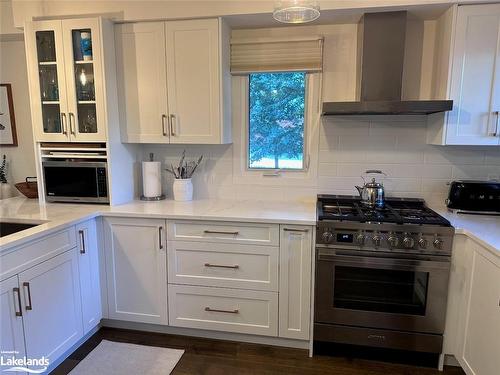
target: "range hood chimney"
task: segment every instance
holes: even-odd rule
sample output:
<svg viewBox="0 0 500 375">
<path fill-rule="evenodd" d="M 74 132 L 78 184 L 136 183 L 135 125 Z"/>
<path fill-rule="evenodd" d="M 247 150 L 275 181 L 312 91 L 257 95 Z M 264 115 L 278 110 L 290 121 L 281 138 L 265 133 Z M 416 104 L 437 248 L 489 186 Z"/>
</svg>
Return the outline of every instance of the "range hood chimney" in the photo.
<svg viewBox="0 0 500 375">
<path fill-rule="evenodd" d="M 422 115 L 452 110 L 453 100 L 418 100 L 418 93 L 420 86 L 423 22 L 409 19 L 406 10 L 396 12 L 370 13 L 364 14 L 358 27 L 358 67 L 360 80 L 357 85 L 359 101 L 345 102 L 323 102 L 323 115 Z"/>
</svg>

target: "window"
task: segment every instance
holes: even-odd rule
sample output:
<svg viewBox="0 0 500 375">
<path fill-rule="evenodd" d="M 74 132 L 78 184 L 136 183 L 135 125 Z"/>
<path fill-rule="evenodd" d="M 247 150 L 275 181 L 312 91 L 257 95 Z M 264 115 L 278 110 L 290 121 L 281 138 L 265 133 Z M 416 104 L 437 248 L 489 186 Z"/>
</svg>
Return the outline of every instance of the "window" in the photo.
<svg viewBox="0 0 500 375">
<path fill-rule="evenodd" d="M 249 169 L 273 169 L 300 170 L 304 169 L 304 137 L 306 101 L 306 72 L 287 72 L 285 73 L 255 73 L 249 75 L 249 116 L 247 165 Z"/>
</svg>

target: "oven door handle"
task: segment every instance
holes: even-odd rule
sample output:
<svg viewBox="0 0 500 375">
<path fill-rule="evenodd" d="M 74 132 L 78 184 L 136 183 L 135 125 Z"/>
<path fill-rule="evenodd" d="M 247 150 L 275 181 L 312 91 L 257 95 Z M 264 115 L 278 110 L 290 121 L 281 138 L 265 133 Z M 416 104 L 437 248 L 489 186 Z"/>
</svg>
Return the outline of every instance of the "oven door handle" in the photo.
<svg viewBox="0 0 500 375">
<path fill-rule="evenodd" d="M 442 261 L 436 260 L 432 260 L 423 258 L 417 259 L 392 258 L 376 256 L 367 256 L 347 255 L 330 252 L 332 251 L 324 252 L 320 250 L 317 257 L 317 261 L 322 262 L 333 262 L 337 265 L 368 268 L 378 268 L 398 270 L 416 270 L 420 271 L 431 270 L 448 270 L 450 267 L 450 262 L 443 259 Z"/>
</svg>

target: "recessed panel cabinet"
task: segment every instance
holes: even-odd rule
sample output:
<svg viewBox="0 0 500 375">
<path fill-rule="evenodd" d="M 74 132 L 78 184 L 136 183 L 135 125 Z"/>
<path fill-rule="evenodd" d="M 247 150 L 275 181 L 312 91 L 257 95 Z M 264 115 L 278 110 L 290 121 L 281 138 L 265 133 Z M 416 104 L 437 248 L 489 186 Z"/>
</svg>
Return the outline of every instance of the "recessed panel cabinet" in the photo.
<svg viewBox="0 0 500 375">
<path fill-rule="evenodd" d="M 102 18 L 86 18 L 27 22 L 25 30 L 25 34 L 30 90 L 32 119 L 36 141 L 77 142 L 106 142 L 106 119 L 104 78 L 102 48 Z"/>
<path fill-rule="evenodd" d="M 451 145 L 500 145 L 500 48 L 499 44 L 500 26 L 500 4 L 482 4 L 480 5 L 464 5 L 458 6 L 454 30 L 449 39 L 452 46 L 449 63 L 451 75 L 448 82 L 449 97 L 454 102 L 452 111 L 429 116 L 429 143 Z"/>
<path fill-rule="evenodd" d="M 218 144 L 230 142 L 230 94 L 229 57 L 229 31 L 221 19 L 200 19 L 162 22 L 146 22 L 116 25 L 115 36 L 118 86 L 122 141 L 128 143 L 147 143 Z"/>
<path fill-rule="evenodd" d="M 165 230 L 166 224 L 164 220 L 152 219 L 118 218 L 104 218 L 104 239 L 106 265 L 108 300 L 108 318 L 113 319 L 158 324 L 168 324 L 167 309 L 167 263 Z"/>
</svg>

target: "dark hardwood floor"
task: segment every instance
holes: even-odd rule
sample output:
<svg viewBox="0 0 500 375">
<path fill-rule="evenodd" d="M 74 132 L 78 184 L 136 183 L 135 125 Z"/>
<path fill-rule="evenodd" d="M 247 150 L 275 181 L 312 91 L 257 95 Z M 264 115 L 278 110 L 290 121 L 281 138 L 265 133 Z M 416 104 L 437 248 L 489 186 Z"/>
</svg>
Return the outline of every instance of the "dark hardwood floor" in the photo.
<svg viewBox="0 0 500 375">
<path fill-rule="evenodd" d="M 441 374 L 436 369 L 363 359 L 351 358 L 344 356 L 329 356 L 319 355 L 312 358 L 308 358 L 308 352 L 304 350 L 199 338 L 107 328 L 102 328 L 51 373 L 57 375 L 67 374 L 91 351 L 104 339 L 113 341 L 180 349 L 184 349 L 185 353 L 173 371 L 174 375 L 195 374 L 205 374 L 209 375 L 260 374 L 271 375 L 275 374 L 304 375 L 309 374 L 356 375 L 436 375 Z M 453 367 L 445 367 L 443 374 L 448 375 L 460 375 L 464 374 L 461 369 Z"/>
</svg>

